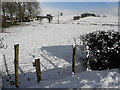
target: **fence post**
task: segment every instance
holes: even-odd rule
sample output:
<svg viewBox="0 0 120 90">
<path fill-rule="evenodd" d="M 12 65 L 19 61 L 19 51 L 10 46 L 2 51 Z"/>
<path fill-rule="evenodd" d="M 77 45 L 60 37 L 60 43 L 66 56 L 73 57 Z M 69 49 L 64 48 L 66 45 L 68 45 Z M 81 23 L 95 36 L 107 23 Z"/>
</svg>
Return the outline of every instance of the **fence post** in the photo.
<svg viewBox="0 0 120 90">
<path fill-rule="evenodd" d="M 75 69 L 76 59 L 76 46 L 77 45 L 73 46 L 73 53 L 72 66 L 72 71 L 75 75 L 76 71 Z"/>
<path fill-rule="evenodd" d="M 35 59 L 36 71 L 37 80 L 38 84 L 42 79 L 41 74 L 40 62 L 40 59 Z"/>
<path fill-rule="evenodd" d="M 18 73 L 19 61 L 19 44 L 15 44 L 17 45 L 14 45 L 15 55 L 14 63 L 15 69 L 15 85 L 18 89 L 19 87 L 19 77 Z"/>
</svg>

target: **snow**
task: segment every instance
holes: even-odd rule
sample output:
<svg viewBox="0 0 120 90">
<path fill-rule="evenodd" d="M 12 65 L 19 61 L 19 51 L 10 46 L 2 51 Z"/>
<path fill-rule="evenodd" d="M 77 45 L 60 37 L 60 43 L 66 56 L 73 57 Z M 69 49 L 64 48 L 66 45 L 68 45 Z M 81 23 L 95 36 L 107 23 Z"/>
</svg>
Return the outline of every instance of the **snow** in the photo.
<svg viewBox="0 0 120 90">
<path fill-rule="evenodd" d="M 76 73 L 74 76 L 71 71 L 72 69 L 72 47 L 75 43 L 79 45 L 80 41 L 79 40 L 79 36 L 86 33 L 98 30 L 118 30 L 118 22 L 116 17 L 91 17 L 83 18 L 79 20 L 73 21 L 71 16 L 70 15 L 67 19 L 66 16 L 61 16 L 60 19 L 60 24 L 57 24 L 57 18 L 56 18 L 49 24 L 45 19 L 43 22 L 35 21 L 31 22 L 23 23 L 19 26 L 10 27 L 5 30 L 5 33 L 0 33 L 0 37 L 4 37 L 4 44 L 7 45 L 7 48 L 0 49 L 0 59 L 2 63 L 0 63 L 2 67 L 3 75 L 3 87 L 6 88 L 6 87 L 11 88 L 15 88 L 14 83 L 13 83 L 15 78 L 14 75 L 14 45 L 18 42 L 20 46 L 19 65 L 19 76 L 20 88 L 72 88 L 93 88 L 97 87 L 102 88 L 112 87 L 117 88 L 118 86 L 118 69 L 107 70 L 101 71 L 86 71 L 86 69 L 83 65 L 82 61 L 81 60 L 86 56 L 82 53 L 81 48 L 81 46 L 78 46 L 77 47 Z M 42 75 L 42 82 L 41 80 L 39 84 L 37 84 L 36 75 L 36 70 L 33 66 L 32 62 L 34 62 L 35 58 L 40 58 Z M 113 23 L 113 26 L 108 25 Z M 94 23 L 95 25 L 92 24 Z M 75 41 L 76 38 L 76 42 Z"/>
<path fill-rule="evenodd" d="M 72 88 L 118 88 L 118 81 L 117 83 L 118 78 L 115 76 L 118 76 L 118 72 L 117 74 L 118 71 L 115 69 L 111 70 L 101 71 L 88 71 L 76 74 L 77 75 L 73 75 L 69 77 L 54 81 L 50 82 L 52 81 L 43 81 L 39 84 L 28 87 L 31 88 L 56 88 L 58 87 L 63 88 L 67 87 Z"/>
</svg>

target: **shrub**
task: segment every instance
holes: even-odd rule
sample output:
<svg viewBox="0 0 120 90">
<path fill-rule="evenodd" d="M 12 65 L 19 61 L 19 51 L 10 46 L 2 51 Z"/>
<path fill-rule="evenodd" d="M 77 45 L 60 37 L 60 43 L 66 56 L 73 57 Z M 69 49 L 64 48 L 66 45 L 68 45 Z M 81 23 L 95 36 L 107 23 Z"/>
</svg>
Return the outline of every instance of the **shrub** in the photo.
<svg viewBox="0 0 120 90">
<path fill-rule="evenodd" d="M 95 14 L 87 13 L 83 13 L 82 15 L 81 13 L 81 18 L 86 18 L 84 17 L 92 16 L 96 17 L 96 15 Z"/>
<path fill-rule="evenodd" d="M 88 34 L 86 34 L 81 36 L 81 40 L 83 41 L 84 45 L 89 47 L 89 51 L 91 52 L 91 55 L 89 55 L 87 62 L 89 61 L 89 67 L 93 70 L 97 69 L 98 70 L 110 68 L 109 69 L 115 68 L 119 68 L 120 66 L 120 60 L 119 62 L 120 58 L 120 32 L 114 31 L 96 31 Z"/>
<path fill-rule="evenodd" d="M 80 16 L 75 16 L 74 15 L 73 20 L 79 20 L 80 18 Z"/>
</svg>

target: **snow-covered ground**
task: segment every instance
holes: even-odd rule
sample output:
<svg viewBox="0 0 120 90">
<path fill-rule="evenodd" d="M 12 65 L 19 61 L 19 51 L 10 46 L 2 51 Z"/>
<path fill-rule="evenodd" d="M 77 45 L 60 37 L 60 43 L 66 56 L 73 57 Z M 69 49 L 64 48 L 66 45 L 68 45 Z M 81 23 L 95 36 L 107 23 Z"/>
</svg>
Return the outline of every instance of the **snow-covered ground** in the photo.
<svg viewBox="0 0 120 90">
<path fill-rule="evenodd" d="M 58 80 L 50 82 L 52 81 L 44 81 L 39 84 L 31 86 L 29 87 L 31 88 L 35 88 L 33 87 L 38 88 L 56 88 L 58 87 L 63 88 L 67 87 L 72 88 L 118 88 L 118 71 L 115 69 L 111 70 L 101 71 L 88 71 L 80 73 L 75 74 L 77 75 L 73 75 L 70 77 L 65 78 Z"/>
<path fill-rule="evenodd" d="M 97 87 L 102 88 L 100 87 L 105 88 L 109 87 L 110 88 L 114 87 L 117 88 L 119 83 L 118 82 L 118 69 L 99 71 L 86 71 L 85 67 L 82 64 L 82 58 L 84 58 L 84 54 L 82 53 L 80 48 L 78 46 L 77 53 L 77 58 L 76 75 L 72 75 L 71 69 L 72 71 L 72 46 L 75 42 L 74 39 L 76 39 L 78 45 L 79 43 L 79 36 L 86 33 L 98 30 L 118 30 L 118 23 L 117 17 L 89 17 L 74 21 L 70 18 L 64 19 L 67 18 L 63 16 L 61 17 L 60 18 L 60 24 L 57 24 L 57 18 L 56 18 L 49 24 L 45 19 L 41 24 L 39 21 L 35 21 L 21 24 L 20 26 L 16 26 L 8 28 L 4 31 L 7 33 L 2 33 L 1 32 L 0 37 L 4 37 L 3 43 L 4 43 L 7 48 L 8 49 L 0 49 L 0 58 L 2 63 L 0 63 L 1 67 L 2 67 L 3 81 L 3 86 L 4 88 L 8 87 L 10 88 L 15 87 L 14 84 L 14 45 L 18 43 L 20 46 L 19 67 L 19 82 L 20 88 L 24 88 L 22 87 L 29 88 L 63 88 L 93 88 Z M 36 74 L 35 70 L 36 71 L 35 67 L 33 67 L 32 63 L 35 59 L 36 58 L 40 58 L 42 75 L 42 81 L 38 84 L 37 85 Z"/>
</svg>

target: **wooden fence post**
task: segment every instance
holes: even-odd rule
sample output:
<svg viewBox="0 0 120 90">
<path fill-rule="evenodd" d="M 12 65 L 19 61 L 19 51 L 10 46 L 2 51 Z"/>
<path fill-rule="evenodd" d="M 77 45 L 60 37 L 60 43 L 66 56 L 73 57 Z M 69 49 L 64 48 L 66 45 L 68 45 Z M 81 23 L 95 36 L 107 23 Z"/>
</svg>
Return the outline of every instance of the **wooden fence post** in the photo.
<svg viewBox="0 0 120 90">
<path fill-rule="evenodd" d="M 19 77 L 18 73 L 19 63 L 19 44 L 15 44 L 17 45 L 14 45 L 15 55 L 14 63 L 15 69 L 15 85 L 18 89 L 19 87 Z"/>
<path fill-rule="evenodd" d="M 75 75 L 76 71 L 75 69 L 76 57 L 76 46 L 77 45 L 73 46 L 73 53 L 72 66 L 72 71 Z"/>
<path fill-rule="evenodd" d="M 40 62 L 40 59 L 35 59 L 36 71 L 37 80 L 38 84 L 42 79 L 41 74 Z"/>
</svg>

